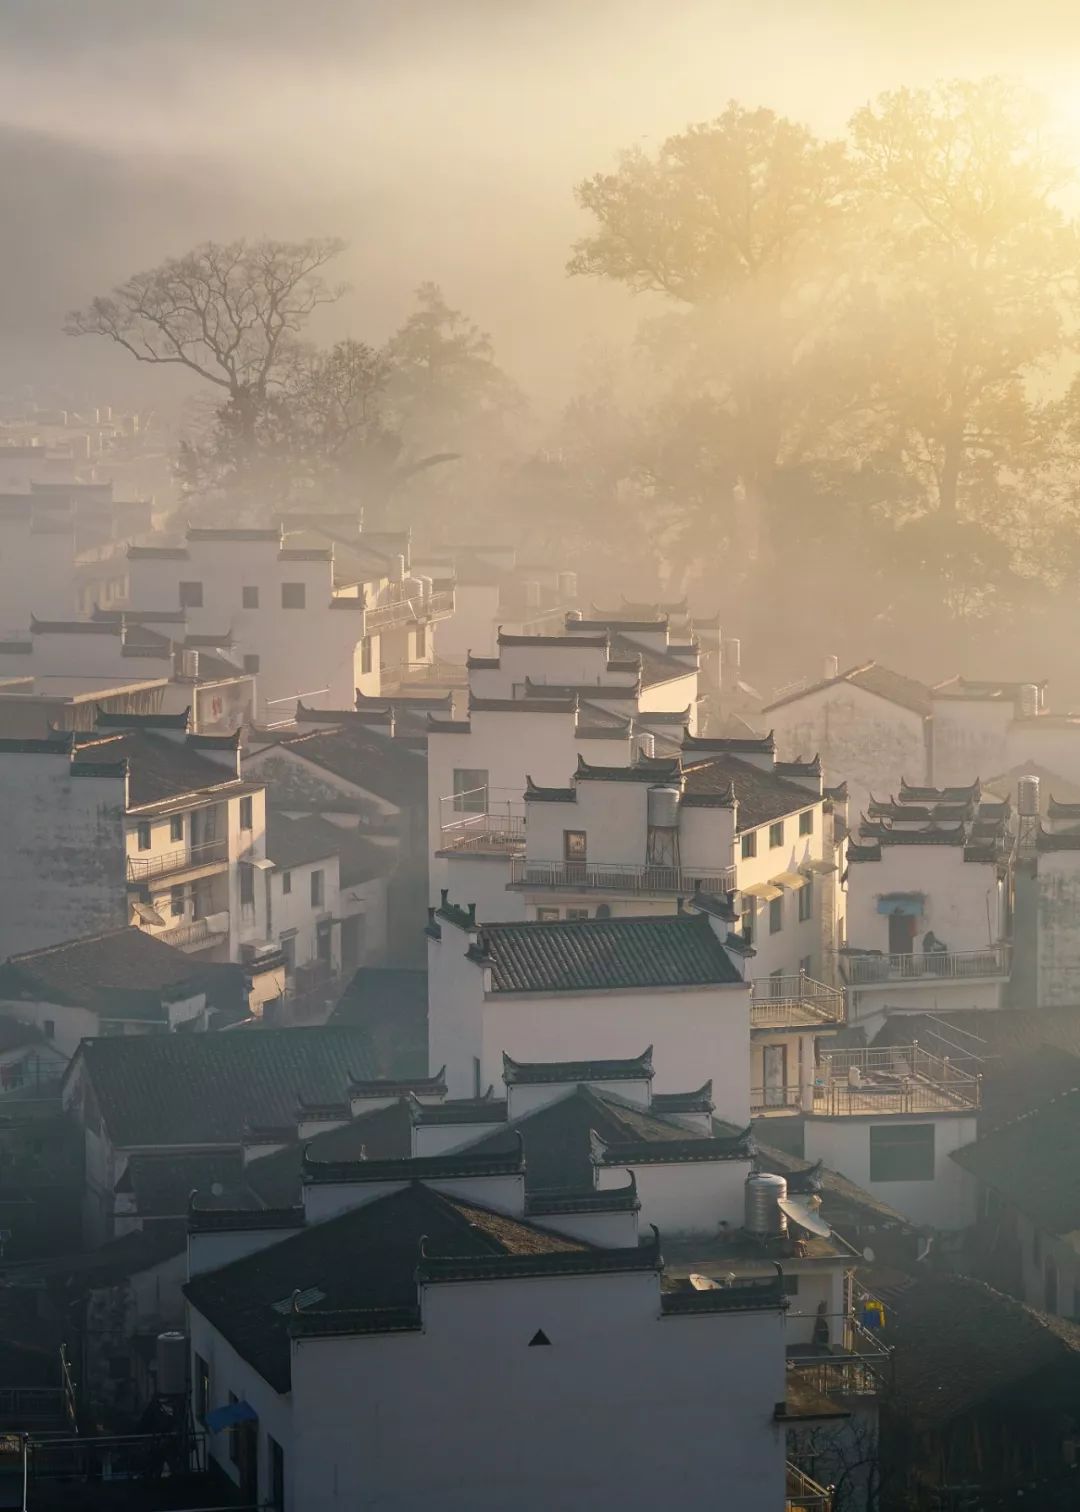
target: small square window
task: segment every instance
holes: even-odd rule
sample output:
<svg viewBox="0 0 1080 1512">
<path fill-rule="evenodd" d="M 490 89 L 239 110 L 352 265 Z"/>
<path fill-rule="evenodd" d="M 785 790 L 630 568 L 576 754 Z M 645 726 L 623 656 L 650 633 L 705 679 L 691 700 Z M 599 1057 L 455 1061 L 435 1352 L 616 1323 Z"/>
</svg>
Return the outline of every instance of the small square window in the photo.
<svg viewBox="0 0 1080 1512">
<path fill-rule="evenodd" d="M 780 897 L 771 900 L 769 906 L 769 924 L 770 934 L 781 932 L 783 925 L 783 908 L 784 898 Z"/>
<path fill-rule="evenodd" d="M 566 913 L 567 920 L 586 920 L 590 917 L 588 908 L 567 908 Z"/>
<path fill-rule="evenodd" d="M 935 1155 L 934 1127 L 933 1123 L 892 1125 L 885 1123 L 870 1128 L 870 1181 L 929 1181 L 934 1179 Z"/>
<path fill-rule="evenodd" d="M 286 582 L 281 584 L 281 604 L 284 609 L 304 609 L 306 601 L 306 595 L 305 584 L 301 582 Z"/>
<path fill-rule="evenodd" d="M 242 607 L 246 609 L 257 609 L 259 606 L 259 590 L 258 586 L 242 586 Z"/>
<path fill-rule="evenodd" d="M 239 811 L 239 824 L 241 830 L 250 831 L 253 827 L 253 800 L 251 796 L 240 798 Z"/>
<path fill-rule="evenodd" d="M 282 872 L 281 881 L 282 879 L 282 891 L 284 895 L 289 895 L 292 891 L 292 872 L 287 870 Z"/>
<path fill-rule="evenodd" d="M 813 918 L 813 881 L 808 877 L 805 885 L 798 893 L 798 917 L 800 922 L 807 922 Z"/>
<path fill-rule="evenodd" d="M 752 830 L 743 834 L 741 838 L 741 855 L 743 859 L 750 859 L 756 857 L 757 851 L 757 832 Z"/>
<path fill-rule="evenodd" d="M 785 830 L 784 820 L 780 820 L 769 825 L 769 842 L 770 848 L 777 848 L 783 846 L 784 842 Z"/>
<path fill-rule="evenodd" d="M 814 833 L 814 811 L 810 809 L 800 813 L 799 818 L 799 833 L 804 836 Z"/>
<path fill-rule="evenodd" d="M 316 870 L 311 873 L 310 882 L 310 901 L 312 907 L 322 907 L 324 903 L 324 874 L 322 870 Z"/>
<path fill-rule="evenodd" d="M 152 846 L 152 831 L 151 824 L 147 821 L 140 821 L 137 826 L 137 844 L 140 851 L 150 850 Z"/>
<path fill-rule="evenodd" d="M 260 657 L 256 654 L 246 654 L 243 658 L 243 669 L 245 673 L 252 674 L 257 674 L 260 670 Z"/>
<path fill-rule="evenodd" d="M 250 910 L 254 908 L 255 894 L 255 870 L 250 864 L 241 864 L 239 868 L 239 890 L 241 907 Z"/>
<path fill-rule="evenodd" d="M 550 907 L 538 907 L 536 915 L 538 921 L 554 921 L 560 919 L 560 912 L 558 908 Z"/>
<path fill-rule="evenodd" d="M 585 831 L 567 830 L 564 833 L 564 856 L 566 860 L 584 861 L 587 853 L 587 835 Z"/>
<path fill-rule="evenodd" d="M 425 625 L 419 625 L 416 630 L 415 635 L 415 652 L 416 660 L 425 660 L 427 653 L 427 629 Z"/>
<path fill-rule="evenodd" d="M 179 592 L 179 603 L 181 607 L 188 607 L 201 608 L 203 604 L 203 585 L 201 581 L 181 581 L 178 586 Z"/>
<path fill-rule="evenodd" d="M 184 816 L 181 814 L 172 816 L 170 820 L 170 841 L 180 843 L 184 842 Z"/>
<path fill-rule="evenodd" d="M 487 811 L 488 788 L 488 769 L 453 769 L 453 807 L 455 812 L 476 813 L 483 813 Z"/>
</svg>

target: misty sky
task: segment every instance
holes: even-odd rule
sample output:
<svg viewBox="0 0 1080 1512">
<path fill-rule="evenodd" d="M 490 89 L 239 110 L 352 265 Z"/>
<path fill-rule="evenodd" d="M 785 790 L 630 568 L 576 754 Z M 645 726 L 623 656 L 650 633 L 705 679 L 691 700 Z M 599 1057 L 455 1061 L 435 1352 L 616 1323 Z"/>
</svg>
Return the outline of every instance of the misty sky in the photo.
<svg viewBox="0 0 1080 1512">
<path fill-rule="evenodd" d="M 1048 92 L 1080 154 L 1080 105 L 1071 98 L 1080 42 L 1080 8 L 1063 0 L 933 0 L 519 0 L 74 0 L 0 0 L 0 385 L 58 378 L 107 352 L 57 335 L 66 310 L 126 275 L 208 237 L 341 234 L 352 244 L 342 272 L 354 285 L 334 331 L 380 342 L 399 321 L 417 282 L 430 277 L 493 334 L 501 360 L 525 385 L 552 396 L 569 380 L 584 346 L 619 339 L 631 330 L 637 313 L 626 293 L 564 277 L 568 245 L 583 227 L 571 195 L 575 180 L 612 163 L 620 146 L 655 144 L 688 122 L 714 116 L 732 96 L 801 117 L 822 130 L 838 130 L 853 108 L 883 88 L 961 74 L 1007 72 Z M 134 402 L 162 377 L 116 359 L 103 366 L 104 398 Z"/>
</svg>

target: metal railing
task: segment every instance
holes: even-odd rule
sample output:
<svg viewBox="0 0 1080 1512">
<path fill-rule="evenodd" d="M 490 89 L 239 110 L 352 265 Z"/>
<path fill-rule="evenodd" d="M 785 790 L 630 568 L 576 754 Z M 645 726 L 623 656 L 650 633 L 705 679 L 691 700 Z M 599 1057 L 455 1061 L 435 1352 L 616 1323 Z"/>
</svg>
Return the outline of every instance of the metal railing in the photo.
<svg viewBox="0 0 1080 1512">
<path fill-rule="evenodd" d="M 419 686 L 442 688 L 464 688 L 468 686 L 468 672 L 464 664 L 435 659 L 431 661 L 388 663 L 381 664 L 380 673 L 383 693 L 387 693 L 391 687 L 405 688 Z"/>
<path fill-rule="evenodd" d="M 65 1386 L 52 1387 L 8 1387 L 0 1389 L 0 1428 L 20 1427 L 47 1422 L 63 1423 L 67 1415 Z"/>
<path fill-rule="evenodd" d="M 830 1026 L 845 1022 L 845 1002 L 843 992 L 813 979 L 804 973 L 798 974 L 757 978 L 752 982 L 751 1005 L 751 1025 L 755 1028 L 783 1028 L 818 1024 Z"/>
<path fill-rule="evenodd" d="M 512 854 L 519 854 L 525 843 L 525 815 L 484 813 L 465 816 L 441 828 L 441 848 L 445 850 L 466 851 L 475 850 L 505 852 Z"/>
<path fill-rule="evenodd" d="M 722 893 L 731 891 L 734 886 L 734 867 L 711 873 L 674 866 L 569 860 L 557 861 L 534 861 L 520 856 L 511 862 L 510 886 L 525 888 L 551 888 L 648 894 L 659 893 L 692 896 L 695 892 Z"/>
<path fill-rule="evenodd" d="M 194 950 L 209 947 L 220 943 L 228 938 L 229 928 L 229 912 L 221 912 L 161 930 L 154 938 L 182 950 Z"/>
<path fill-rule="evenodd" d="M 1004 941 L 978 950 L 959 952 L 916 952 L 904 954 L 859 955 L 842 957 L 843 968 L 849 983 L 853 985 L 980 978 L 1009 977 L 1012 947 Z"/>
<path fill-rule="evenodd" d="M 785 1110 L 800 1110 L 803 1105 L 801 1089 L 797 1086 L 787 1086 L 771 1087 L 752 1087 L 750 1091 L 751 1111 L 755 1113 Z"/>
<path fill-rule="evenodd" d="M 786 1495 L 785 1506 L 786 1512 L 793 1512 L 793 1509 L 802 1509 L 802 1512 L 831 1512 L 833 1502 L 832 1489 L 823 1487 L 795 1465 L 789 1460 L 786 1464 Z"/>
<path fill-rule="evenodd" d="M 453 590 L 442 590 L 433 593 L 374 606 L 365 610 L 365 631 L 369 633 L 404 625 L 430 621 L 449 617 L 454 612 L 455 598 Z"/>
<path fill-rule="evenodd" d="M 823 1052 L 814 1088 L 813 1107 L 814 1114 L 919 1113 L 978 1109 L 981 1096 L 981 1077 L 958 1067 L 951 1059 L 934 1056 L 914 1042 L 906 1045 L 844 1049 Z"/>
<path fill-rule="evenodd" d="M 139 856 L 127 856 L 127 879 L 132 882 L 140 882 L 199 867 L 228 861 L 228 839 L 221 839 L 180 847 L 157 855 Z"/>
<path fill-rule="evenodd" d="M 151 1480 L 160 1478 L 167 1472 L 172 1476 L 204 1471 L 206 1466 L 205 1435 L 201 1432 L 179 1434 L 171 1433 L 31 1438 L 28 1447 L 28 1466 L 31 1479 Z"/>
</svg>

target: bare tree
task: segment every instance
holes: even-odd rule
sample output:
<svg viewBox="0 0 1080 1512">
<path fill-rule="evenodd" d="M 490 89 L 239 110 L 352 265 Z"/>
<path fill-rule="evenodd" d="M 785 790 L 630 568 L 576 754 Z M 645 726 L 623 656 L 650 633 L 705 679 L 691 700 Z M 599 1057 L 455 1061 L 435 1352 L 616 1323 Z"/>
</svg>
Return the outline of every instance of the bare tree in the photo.
<svg viewBox="0 0 1080 1512">
<path fill-rule="evenodd" d="M 182 366 L 225 392 L 244 436 L 252 437 L 265 400 L 294 381 L 296 364 L 301 358 L 300 332 L 317 306 L 335 302 L 345 291 L 346 285 L 328 286 L 320 271 L 344 250 L 345 243 L 335 238 L 314 238 L 302 242 L 260 241 L 208 242 L 153 269 L 132 275 L 108 296 L 97 296 L 86 310 L 71 313 L 65 327 L 68 334 L 104 336 L 139 360 L 150 364 Z"/>
</svg>

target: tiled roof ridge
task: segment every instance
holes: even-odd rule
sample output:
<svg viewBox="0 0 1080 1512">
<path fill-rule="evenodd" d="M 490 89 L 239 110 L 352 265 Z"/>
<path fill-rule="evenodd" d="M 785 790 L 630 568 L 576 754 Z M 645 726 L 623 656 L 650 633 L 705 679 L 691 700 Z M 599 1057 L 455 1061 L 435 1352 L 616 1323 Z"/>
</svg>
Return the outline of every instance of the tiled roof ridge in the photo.
<svg viewBox="0 0 1080 1512">
<path fill-rule="evenodd" d="M 543 1085 L 570 1082 L 577 1084 L 591 1080 L 629 1080 L 652 1079 L 654 1073 L 652 1061 L 654 1047 L 651 1043 L 638 1057 L 569 1061 L 535 1062 L 519 1061 L 502 1052 L 503 1073 L 505 1085 Z M 587 1073 L 604 1068 L 593 1077 Z"/>
<path fill-rule="evenodd" d="M 194 1202 L 198 1194 L 193 1192 L 188 1204 L 188 1234 L 287 1229 L 302 1230 L 306 1224 L 303 1205 L 284 1208 L 230 1209 L 199 1209 Z"/>
<path fill-rule="evenodd" d="M 422 1182 L 423 1178 L 436 1179 L 459 1175 L 519 1175 L 525 1172 L 524 1148 L 520 1134 L 515 1133 L 517 1148 L 511 1153 L 496 1155 L 476 1155 L 467 1150 L 458 1153 L 368 1160 L 364 1159 L 320 1161 L 310 1158 L 306 1146 L 302 1160 L 302 1181 L 316 1184 L 361 1183 L 387 1181 Z"/>
<path fill-rule="evenodd" d="M 526 1195 L 525 1217 L 565 1213 L 599 1211 L 640 1211 L 636 1173 L 630 1169 L 628 1183 L 622 1188 L 542 1188 Z"/>
<path fill-rule="evenodd" d="M 75 937 L 50 945 L 38 947 L 32 950 L 11 954 L 3 964 L 9 965 L 53 956 L 76 947 L 92 944 L 115 937 L 126 937 L 131 934 L 138 934 L 153 942 L 153 946 L 164 946 L 171 951 L 175 948 L 168 946 L 168 942 L 159 940 L 132 925 L 122 925 L 113 928 Z M 194 966 L 191 970 L 192 975 L 197 974 L 198 968 Z"/>
</svg>

